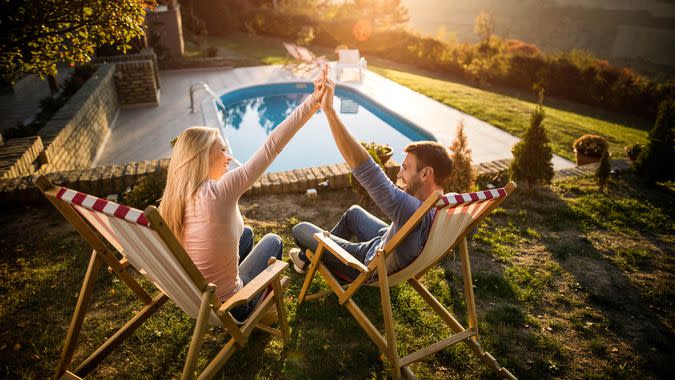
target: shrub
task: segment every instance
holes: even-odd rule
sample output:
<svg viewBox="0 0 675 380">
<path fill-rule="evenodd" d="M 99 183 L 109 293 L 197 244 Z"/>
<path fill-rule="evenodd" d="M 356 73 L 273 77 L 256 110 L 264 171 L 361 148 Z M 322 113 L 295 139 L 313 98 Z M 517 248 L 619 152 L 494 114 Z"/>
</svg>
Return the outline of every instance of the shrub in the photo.
<svg viewBox="0 0 675 380">
<path fill-rule="evenodd" d="M 348 178 L 350 186 L 354 192 L 360 195 L 359 203 L 363 205 L 370 203 L 370 198 L 367 192 L 351 172 L 348 174 Z M 377 144 L 373 142 L 369 143 L 360 142 L 361 143 L 375 162 L 377 164 L 384 170 L 385 170 L 384 166 L 379 157 L 378 152 L 383 152 L 385 146 L 391 150 L 390 146 Z"/>
<path fill-rule="evenodd" d="M 647 183 L 653 183 L 660 180 L 668 180 L 675 179 L 675 150 L 674 141 L 675 115 L 675 99 L 669 98 L 660 104 L 657 118 L 654 127 L 650 132 L 648 138 L 648 143 L 640 153 L 635 163 L 636 168 L 645 179 Z"/>
<path fill-rule="evenodd" d="M 595 174 L 596 174 L 600 192 L 603 192 L 608 179 L 610 175 L 611 168 L 609 160 L 609 151 L 605 150 L 600 161 L 597 169 Z"/>
<path fill-rule="evenodd" d="M 393 154 L 393 150 L 390 145 L 384 144 L 380 144 L 373 142 L 367 143 L 362 141 L 361 144 L 366 150 L 370 151 L 374 151 L 375 153 L 380 159 L 385 164 L 386 160 L 381 159 L 386 156 L 392 157 L 390 156 Z"/>
<path fill-rule="evenodd" d="M 531 114 L 530 125 L 521 141 L 515 144 L 512 150 L 514 158 L 511 164 L 510 170 L 512 179 L 524 182 L 528 190 L 532 190 L 535 185 L 545 184 L 549 184 L 553 178 L 552 153 L 548 138 L 542 123 L 545 117 L 545 112 L 543 108 L 543 91 L 540 91 L 538 104 Z"/>
<path fill-rule="evenodd" d="M 457 135 L 450 148 L 452 161 L 452 169 L 450 177 L 448 181 L 445 185 L 445 192 L 463 193 L 470 192 L 473 188 L 476 176 L 472 164 L 471 150 L 468 146 L 468 142 L 465 134 L 463 122 L 460 122 L 457 127 Z"/>
<path fill-rule="evenodd" d="M 122 194 L 122 198 L 121 202 L 126 205 L 142 210 L 151 205 L 158 205 L 163 193 L 166 183 L 167 172 L 166 169 L 160 169 L 143 177 L 139 178 L 131 189 Z"/>
<path fill-rule="evenodd" d="M 638 143 L 636 142 L 624 147 L 624 151 L 625 151 L 627 156 L 631 161 L 635 161 L 637 158 L 643 147 Z"/>
<path fill-rule="evenodd" d="M 295 41 L 296 44 L 301 45 L 308 45 L 316 38 L 313 27 L 308 25 L 304 25 L 306 26 L 302 26 L 298 32 L 297 37 Z"/>
<path fill-rule="evenodd" d="M 589 134 L 585 134 L 574 141 L 573 145 L 574 151 L 589 156 L 601 157 L 608 148 L 608 143 L 606 139 L 601 136 L 597 135 Z"/>
<path fill-rule="evenodd" d="M 533 44 L 529 44 L 523 41 L 515 39 L 507 39 L 504 44 L 505 52 L 509 54 L 525 56 L 542 56 L 543 54 L 537 46 Z"/>
<path fill-rule="evenodd" d="M 210 46 L 204 50 L 204 55 L 207 57 L 211 57 L 209 58 L 216 57 L 218 54 L 218 50 L 216 47 Z"/>
</svg>

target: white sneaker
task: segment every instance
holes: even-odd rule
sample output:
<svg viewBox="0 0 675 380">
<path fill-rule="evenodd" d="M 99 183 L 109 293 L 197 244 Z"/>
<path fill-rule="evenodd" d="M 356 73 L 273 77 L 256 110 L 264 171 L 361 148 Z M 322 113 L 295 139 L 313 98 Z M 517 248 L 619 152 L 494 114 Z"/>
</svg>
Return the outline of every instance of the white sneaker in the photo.
<svg viewBox="0 0 675 380">
<path fill-rule="evenodd" d="M 303 260 L 300 256 L 301 250 L 298 248 L 293 248 L 289 250 L 289 255 L 293 263 L 293 265 L 294 269 L 297 273 L 302 274 L 306 273 L 307 262 Z"/>
</svg>

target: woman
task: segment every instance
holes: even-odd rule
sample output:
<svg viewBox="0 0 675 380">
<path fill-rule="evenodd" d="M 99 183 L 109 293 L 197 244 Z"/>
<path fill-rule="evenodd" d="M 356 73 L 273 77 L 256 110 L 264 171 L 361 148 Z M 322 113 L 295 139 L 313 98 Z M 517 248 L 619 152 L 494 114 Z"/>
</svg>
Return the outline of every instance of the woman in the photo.
<svg viewBox="0 0 675 380">
<path fill-rule="evenodd" d="M 179 135 L 174 146 L 168 169 L 167 182 L 159 208 L 161 214 L 173 232 L 181 241 L 188 254 L 208 282 L 216 285 L 216 295 L 221 301 L 225 301 L 266 268 L 269 257 L 282 258 L 282 242 L 279 236 L 272 234 L 265 235 L 256 246 L 252 247 L 253 237 L 252 230 L 244 225 L 238 205 L 239 198 L 264 172 L 292 137 L 320 107 L 320 101 L 325 91 L 327 67 L 323 66 L 320 78 L 314 81 L 314 92 L 271 132 L 264 143 L 245 164 L 233 170 L 227 171 L 231 158 L 217 128 L 191 127 Z M 232 310 L 232 314 L 239 321 L 244 321 L 256 304 L 256 300 Z"/>
</svg>

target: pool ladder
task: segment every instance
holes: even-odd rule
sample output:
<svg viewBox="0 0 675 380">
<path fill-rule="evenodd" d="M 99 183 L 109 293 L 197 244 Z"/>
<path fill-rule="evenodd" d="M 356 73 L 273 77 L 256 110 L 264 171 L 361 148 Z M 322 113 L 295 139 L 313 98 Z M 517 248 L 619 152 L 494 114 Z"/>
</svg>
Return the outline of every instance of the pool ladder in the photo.
<svg viewBox="0 0 675 380">
<path fill-rule="evenodd" d="M 207 94 L 213 98 L 216 102 L 224 111 L 225 107 L 222 101 L 214 91 L 203 81 L 199 81 L 199 82 L 192 84 L 189 89 L 190 95 L 190 99 L 191 113 L 195 113 L 194 98 L 194 93 L 198 90 L 202 89 L 207 92 Z M 230 144 L 225 133 L 223 126 L 221 124 L 220 128 L 221 135 L 230 154 L 234 163 L 239 166 L 243 165 L 240 161 L 235 158 Z"/>
<path fill-rule="evenodd" d="M 224 105 L 221 100 L 215 92 L 203 81 L 199 81 L 199 82 L 192 84 L 189 89 L 190 100 L 191 114 L 196 112 L 195 108 L 194 99 L 194 93 L 199 90 L 202 89 L 216 101 L 216 103 L 224 109 Z"/>
</svg>

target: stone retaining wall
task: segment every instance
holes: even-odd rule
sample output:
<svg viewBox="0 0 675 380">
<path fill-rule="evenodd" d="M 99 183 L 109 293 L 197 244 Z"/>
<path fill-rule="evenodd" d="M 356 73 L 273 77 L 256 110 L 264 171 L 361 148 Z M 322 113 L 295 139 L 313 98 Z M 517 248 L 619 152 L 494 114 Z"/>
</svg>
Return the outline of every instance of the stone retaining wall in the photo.
<svg viewBox="0 0 675 380">
<path fill-rule="evenodd" d="M 173 70 L 217 68 L 226 69 L 230 69 L 234 68 L 234 63 L 232 59 L 223 57 L 200 57 L 196 58 L 174 57 L 173 57 L 160 61 L 160 68 L 164 70 Z"/>
<path fill-rule="evenodd" d="M 32 137 L 16 138 L 8 140 L 7 144 L 0 146 L 0 179 L 4 179 L 17 177 L 28 176 L 34 174 L 40 165 L 38 158 L 43 149 L 43 144 L 40 136 L 30 136 Z"/>
<path fill-rule="evenodd" d="M 153 72 L 157 88 L 160 88 L 160 84 L 159 67 L 157 57 L 153 49 L 151 48 L 145 48 L 141 53 L 110 56 L 98 57 L 92 58 L 92 63 L 100 64 L 107 63 L 114 63 L 136 61 L 141 61 L 148 60 L 152 61 L 153 68 Z"/>
<path fill-rule="evenodd" d="M 109 131 L 119 106 L 113 78 L 114 66 L 109 64 L 102 64 L 91 77 L 50 120 L 38 133 L 44 146 L 44 150 L 39 158 L 42 164 L 39 170 L 42 174 L 77 169 L 89 168 Z"/>
<path fill-rule="evenodd" d="M 152 60 L 139 60 L 133 61 L 119 62 L 115 63 L 115 83 L 120 105 L 143 104 L 151 104 L 155 105 L 159 104 L 158 82 L 155 80 L 153 64 Z"/>
</svg>

